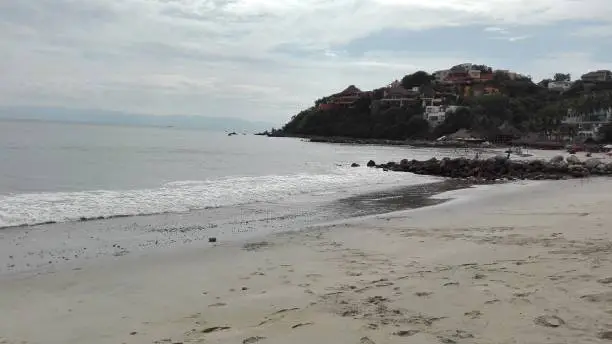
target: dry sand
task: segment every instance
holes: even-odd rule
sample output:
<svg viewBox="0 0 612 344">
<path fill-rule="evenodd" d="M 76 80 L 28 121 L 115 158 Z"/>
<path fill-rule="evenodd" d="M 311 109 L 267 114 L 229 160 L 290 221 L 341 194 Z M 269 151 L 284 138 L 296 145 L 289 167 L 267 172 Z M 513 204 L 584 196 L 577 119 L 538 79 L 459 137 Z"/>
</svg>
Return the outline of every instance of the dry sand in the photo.
<svg viewBox="0 0 612 344">
<path fill-rule="evenodd" d="M 118 257 L 115 261 L 79 269 L 0 280 L 0 343 L 248 343 L 345 343 L 349 344 L 394 343 L 603 343 L 612 340 L 612 183 L 604 178 L 582 181 L 545 182 L 519 188 L 504 186 L 473 193 L 474 197 L 437 206 L 270 237 L 250 245 L 222 243 L 212 249 L 193 248 L 138 257 Z M 496 192 L 505 187 L 511 191 Z"/>
</svg>

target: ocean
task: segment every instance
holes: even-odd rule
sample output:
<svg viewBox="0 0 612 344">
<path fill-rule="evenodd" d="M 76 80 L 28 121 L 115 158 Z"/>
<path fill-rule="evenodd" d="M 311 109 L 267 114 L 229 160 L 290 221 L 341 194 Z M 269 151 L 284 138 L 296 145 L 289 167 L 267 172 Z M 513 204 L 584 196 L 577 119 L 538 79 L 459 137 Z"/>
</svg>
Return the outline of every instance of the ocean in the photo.
<svg viewBox="0 0 612 344">
<path fill-rule="evenodd" d="M 383 171 L 364 166 L 371 159 L 380 162 L 473 154 L 462 150 L 311 143 L 296 138 L 271 138 L 240 133 L 232 137 L 225 133 L 172 128 L 112 126 L 25 121 L 0 121 L 0 250 L 12 258 L 4 264 L 0 256 L 0 271 L 30 268 L 85 256 L 116 255 L 152 247 L 172 245 L 206 239 L 211 236 L 226 238 L 240 234 L 260 235 L 272 232 L 296 229 L 319 222 L 402 209 L 427 204 L 427 196 L 454 187 L 441 183 L 441 178 Z M 350 167 L 352 162 L 360 163 L 360 167 Z"/>
</svg>

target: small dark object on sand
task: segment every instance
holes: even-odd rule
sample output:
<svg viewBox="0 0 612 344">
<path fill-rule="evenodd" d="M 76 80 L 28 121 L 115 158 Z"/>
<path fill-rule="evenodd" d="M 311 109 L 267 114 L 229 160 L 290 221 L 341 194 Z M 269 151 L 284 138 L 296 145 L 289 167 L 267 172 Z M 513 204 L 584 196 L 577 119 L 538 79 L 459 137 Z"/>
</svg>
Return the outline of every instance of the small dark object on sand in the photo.
<svg viewBox="0 0 612 344">
<path fill-rule="evenodd" d="M 209 237 L 208 242 L 211 243 L 215 243 L 217 242 L 217 238 L 215 237 Z"/>
<path fill-rule="evenodd" d="M 212 327 L 204 329 L 199 332 L 204 333 L 211 333 L 213 332 L 227 330 L 231 328 L 227 326 L 214 326 L 216 327 Z"/>
</svg>

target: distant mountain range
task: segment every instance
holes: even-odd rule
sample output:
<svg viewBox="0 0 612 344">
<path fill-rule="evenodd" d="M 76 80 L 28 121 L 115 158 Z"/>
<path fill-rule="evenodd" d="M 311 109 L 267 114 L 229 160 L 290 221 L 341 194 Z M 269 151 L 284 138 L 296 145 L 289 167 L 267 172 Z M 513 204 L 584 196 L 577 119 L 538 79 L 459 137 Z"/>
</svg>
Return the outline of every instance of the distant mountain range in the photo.
<svg viewBox="0 0 612 344">
<path fill-rule="evenodd" d="M 250 121 L 238 118 L 226 117 L 212 117 L 189 115 L 152 115 L 129 113 L 114 111 L 86 109 L 75 109 L 52 107 L 32 107 L 10 106 L 0 106 L 0 119 L 35 120 L 81 123 L 123 125 L 188 128 L 221 131 L 245 131 L 250 132 L 268 130 L 275 124 L 259 121 Z"/>
</svg>

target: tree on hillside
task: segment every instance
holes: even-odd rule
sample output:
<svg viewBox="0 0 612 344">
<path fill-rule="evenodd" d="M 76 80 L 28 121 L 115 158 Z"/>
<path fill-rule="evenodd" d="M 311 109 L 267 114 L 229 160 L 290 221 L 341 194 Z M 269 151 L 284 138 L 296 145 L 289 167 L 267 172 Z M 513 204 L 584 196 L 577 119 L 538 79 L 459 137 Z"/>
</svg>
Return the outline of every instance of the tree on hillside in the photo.
<svg viewBox="0 0 612 344">
<path fill-rule="evenodd" d="M 495 71 L 493 75 L 493 80 L 494 84 L 499 85 L 503 83 L 505 81 L 510 80 L 510 79 L 509 75 L 505 72 L 501 71 Z"/>
<path fill-rule="evenodd" d="M 430 126 L 428 121 L 419 116 L 413 116 L 407 123 L 408 131 L 407 129 L 406 136 L 408 138 L 426 138 L 429 134 Z"/>
<path fill-rule="evenodd" d="M 531 119 L 531 128 L 536 131 L 549 133 L 560 125 L 563 118 L 567 113 L 567 109 L 564 104 L 558 103 L 552 103 L 543 107 L 538 111 L 534 115 Z"/>
<path fill-rule="evenodd" d="M 379 88 L 374 90 L 373 89 L 372 99 L 377 100 L 379 100 L 383 98 L 384 96 L 384 90 L 383 88 Z"/>
<path fill-rule="evenodd" d="M 472 110 L 472 114 L 476 116 L 478 121 L 483 126 L 497 126 L 510 119 L 511 114 L 509 104 L 510 98 L 504 95 L 487 95 L 485 96 L 475 97 L 469 100 Z"/>
<path fill-rule="evenodd" d="M 553 78 L 554 81 L 571 81 L 571 76 L 568 72 L 567 74 L 561 73 L 556 73 Z"/>
<path fill-rule="evenodd" d="M 488 66 L 484 65 L 480 65 L 477 64 L 473 65 L 472 64 L 472 69 L 482 71 L 480 72 L 486 73 L 490 73 L 492 72 L 492 68 Z"/>
<path fill-rule="evenodd" d="M 409 89 L 413 87 L 419 87 L 421 86 L 430 85 L 432 80 L 432 76 L 424 71 L 418 71 L 414 73 L 407 75 L 402 78 L 401 83 L 402 87 Z"/>
<path fill-rule="evenodd" d="M 461 107 L 453 113 L 446 116 L 445 121 L 434 129 L 433 135 L 436 138 L 454 133 L 461 129 L 472 129 L 474 121 L 474 117 L 468 107 Z"/>
</svg>

